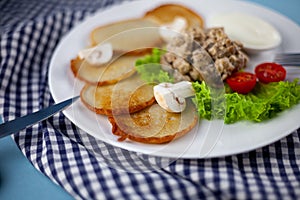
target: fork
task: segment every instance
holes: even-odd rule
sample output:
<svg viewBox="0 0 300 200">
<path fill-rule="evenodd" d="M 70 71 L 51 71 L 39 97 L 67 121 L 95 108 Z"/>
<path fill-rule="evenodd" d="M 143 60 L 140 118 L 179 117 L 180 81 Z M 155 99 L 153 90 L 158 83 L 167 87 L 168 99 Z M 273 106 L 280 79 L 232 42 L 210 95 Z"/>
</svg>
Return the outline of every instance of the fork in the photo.
<svg viewBox="0 0 300 200">
<path fill-rule="evenodd" d="M 281 54 L 276 54 L 274 60 L 274 62 L 280 64 L 284 66 L 289 66 L 300 67 L 300 53 L 279 53 Z"/>
<path fill-rule="evenodd" d="M 287 75 L 286 79 L 290 81 L 294 80 L 296 78 L 300 78 L 300 53 L 281 53 L 275 55 L 274 62 L 282 65 L 286 69 Z"/>
</svg>

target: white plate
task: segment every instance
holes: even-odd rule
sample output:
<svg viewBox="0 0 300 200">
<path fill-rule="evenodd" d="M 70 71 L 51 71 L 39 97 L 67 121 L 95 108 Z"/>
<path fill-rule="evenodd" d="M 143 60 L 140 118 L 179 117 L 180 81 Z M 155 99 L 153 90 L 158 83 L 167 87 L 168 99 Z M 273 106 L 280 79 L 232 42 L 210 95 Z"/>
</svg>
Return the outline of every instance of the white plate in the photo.
<svg viewBox="0 0 300 200">
<path fill-rule="evenodd" d="M 118 147 L 132 151 L 159 156 L 191 158 L 216 157 L 235 154 L 252 150 L 272 143 L 289 134 L 300 126 L 300 120 L 298 119 L 300 111 L 300 104 L 289 110 L 282 113 L 274 119 L 260 123 L 241 122 L 230 125 L 223 125 L 223 121 L 211 121 L 201 120 L 198 127 L 185 136 L 168 144 L 158 145 L 142 144 L 128 141 L 118 142 L 116 137 L 111 132 L 111 126 L 106 117 L 97 115 L 85 108 L 79 100 L 71 107 L 64 111 L 64 114 L 77 126 L 91 135 L 103 141 Z M 66 35 L 57 47 L 50 64 L 49 75 L 49 83 L 51 92 L 56 103 L 79 94 L 82 86 L 82 83 L 74 78 L 69 66 L 69 61 L 77 55 L 78 51 L 87 46 L 90 32 L 95 27 L 115 21 L 137 17 L 141 17 L 146 11 L 168 1 L 158 1 L 160 0 L 148 1 L 136 1 L 122 4 L 97 13 L 83 22 L 79 24 Z M 216 0 L 206 1 L 202 0 L 176 1 L 171 2 L 183 4 L 193 9 L 204 17 L 206 23 L 209 25 L 209 19 L 216 14 L 234 11 L 238 11 L 253 15 L 258 16 L 270 23 L 279 31 L 283 39 L 281 46 L 277 51 L 296 51 L 300 49 L 300 39 L 299 41 L 300 30 L 299 26 L 283 16 L 260 6 L 241 1 L 231 1 Z M 268 52 L 261 54 L 252 56 L 250 66 L 265 61 L 271 61 L 274 52 Z M 253 70 L 249 66 L 248 70 Z"/>
</svg>

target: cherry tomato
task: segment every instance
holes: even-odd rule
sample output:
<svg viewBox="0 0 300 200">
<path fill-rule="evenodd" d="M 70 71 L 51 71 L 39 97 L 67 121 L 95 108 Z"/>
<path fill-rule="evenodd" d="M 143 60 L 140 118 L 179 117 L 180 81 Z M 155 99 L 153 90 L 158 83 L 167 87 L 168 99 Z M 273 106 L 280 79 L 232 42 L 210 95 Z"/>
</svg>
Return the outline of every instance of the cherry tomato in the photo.
<svg viewBox="0 0 300 200">
<path fill-rule="evenodd" d="M 274 63 L 263 63 L 258 65 L 257 65 L 255 69 L 255 73 L 260 82 L 266 83 L 283 81 L 284 80 L 286 76 L 286 72 L 285 68 L 281 65 Z"/>
<path fill-rule="evenodd" d="M 248 72 L 237 72 L 235 73 L 226 79 L 226 81 L 232 90 L 241 94 L 246 94 L 248 93 L 255 87 L 256 83 L 256 75 Z"/>
</svg>

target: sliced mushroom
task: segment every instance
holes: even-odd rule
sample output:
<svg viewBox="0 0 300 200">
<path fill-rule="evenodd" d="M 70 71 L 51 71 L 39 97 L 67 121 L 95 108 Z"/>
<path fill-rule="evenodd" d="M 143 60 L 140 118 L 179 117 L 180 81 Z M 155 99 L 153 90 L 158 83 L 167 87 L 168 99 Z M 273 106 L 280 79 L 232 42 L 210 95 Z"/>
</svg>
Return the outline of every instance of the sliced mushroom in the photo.
<svg viewBox="0 0 300 200">
<path fill-rule="evenodd" d="M 157 102 L 162 108 L 169 112 L 178 113 L 182 112 L 186 107 L 186 97 L 190 97 L 195 95 L 191 82 L 187 81 L 182 81 L 174 84 L 170 83 L 162 83 L 155 86 L 154 85 L 153 91 L 154 89 L 154 95 Z"/>
</svg>

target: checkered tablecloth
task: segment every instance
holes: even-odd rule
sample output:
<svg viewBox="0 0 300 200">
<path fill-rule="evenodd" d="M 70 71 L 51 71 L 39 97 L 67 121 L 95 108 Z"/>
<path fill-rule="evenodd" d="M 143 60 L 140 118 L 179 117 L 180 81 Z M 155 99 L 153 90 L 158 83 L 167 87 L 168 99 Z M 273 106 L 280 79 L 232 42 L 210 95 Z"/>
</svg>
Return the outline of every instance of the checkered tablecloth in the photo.
<svg viewBox="0 0 300 200">
<path fill-rule="evenodd" d="M 221 199 L 300 199 L 300 133 L 299 129 L 281 140 L 268 146 L 246 153 L 225 157 L 209 159 L 175 159 L 167 165 L 148 165 L 152 162 L 142 162 L 148 159 L 156 159 L 148 156 L 140 155 L 120 149 L 96 140 L 77 128 L 60 112 L 49 119 L 20 132 L 13 137 L 18 146 L 34 167 L 43 173 L 77 199 Z M 112 0 L 81 0 L 53 1 L 25 0 L 0 0 L 1 40 L 0 95 L 0 111 L 5 121 L 27 114 L 54 103 L 48 85 L 48 69 L 50 60 L 54 50 L 60 40 L 71 28 L 94 12 L 120 2 Z M 98 149 L 90 149 L 96 142 Z"/>
</svg>

